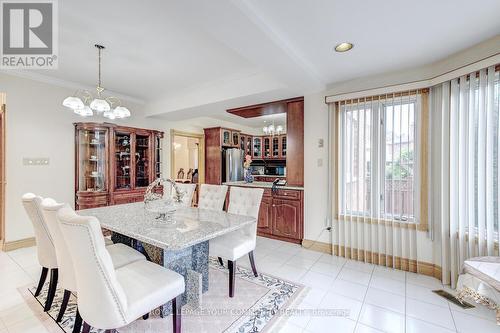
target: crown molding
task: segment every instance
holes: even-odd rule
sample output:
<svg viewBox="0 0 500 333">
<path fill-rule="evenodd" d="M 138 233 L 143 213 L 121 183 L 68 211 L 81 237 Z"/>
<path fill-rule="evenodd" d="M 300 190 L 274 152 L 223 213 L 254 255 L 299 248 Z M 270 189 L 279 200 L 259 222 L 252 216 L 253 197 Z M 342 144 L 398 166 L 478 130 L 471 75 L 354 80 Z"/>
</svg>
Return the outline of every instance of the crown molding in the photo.
<svg viewBox="0 0 500 333">
<path fill-rule="evenodd" d="M 325 96 L 325 102 L 327 104 L 349 99 L 353 99 L 395 92 L 413 90 L 431 87 L 453 79 L 482 69 L 487 67 L 496 65 L 500 63 L 500 52 L 479 60 L 461 66 L 443 73 L 434 74 L 434 75 L 426 79 L 390 85 L 374 88 Z"/>
<path fill-rule="evenodd" d="M 4 74 L 18 77 L 28 79 L 35 81 L 49 84 L 60 87 L 65 88 L 72 90 L 84 90 L 95 91 L 95 86 L 86 85 L 71 81 L 56 78 L 32 72 L 33 71 L 11 70 L 1 70 L 0 73 Z M 142 105 L 146 104 L 146 101 L 140 98 L 135 97 L 120 93 L 110 90 L 106 89 L 107 94 L 114 96 L 122 100 Z"/>
</svg>

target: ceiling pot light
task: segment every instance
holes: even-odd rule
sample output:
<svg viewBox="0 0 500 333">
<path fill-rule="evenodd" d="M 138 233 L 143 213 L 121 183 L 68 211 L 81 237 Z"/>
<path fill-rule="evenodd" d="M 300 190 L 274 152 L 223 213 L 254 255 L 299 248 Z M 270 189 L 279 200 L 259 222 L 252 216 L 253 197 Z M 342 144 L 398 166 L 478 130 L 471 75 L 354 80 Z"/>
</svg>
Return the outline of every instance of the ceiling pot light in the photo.
<svg viewBox="0 0 500 333">
<path fill-rule="evenodd" d="M 354 45 L 351 43 L 347 42 L 343 42 L 341 43 L 336 45 L 335 47 L 335 51 L 338 52 L 344 52 L 348 51 L 352 49 Z"/>
<path fill-rule="evenodd" d="M 96 43 L 95 47 L 98 49 L 98 83 L 96 89 L 96 98 L 93 94 L 86 90 L 77 91 L 74 95 L 65 98 L 62 105 L 72 110 L 77 114 L 81 116 L 88 117 L 94 115 L 93 110 L 109 119 L 114 119 L 130 117 L 131 115 L 130 111 L 125 107 L 121 106 L 121 102 L 118 98 L 111 96 L 107 97 L 101 96 L 105 89 L 101 86 L 101 52 L 105 47 Z"/>
</svg>

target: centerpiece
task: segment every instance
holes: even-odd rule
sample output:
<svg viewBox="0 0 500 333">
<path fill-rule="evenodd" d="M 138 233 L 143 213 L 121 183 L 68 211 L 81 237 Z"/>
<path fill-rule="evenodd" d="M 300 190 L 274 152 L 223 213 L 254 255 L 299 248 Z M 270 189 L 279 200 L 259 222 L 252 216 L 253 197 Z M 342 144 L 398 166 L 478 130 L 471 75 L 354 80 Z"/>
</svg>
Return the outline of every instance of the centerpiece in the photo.
<svg viewBox="0 0 500 333">
<path fill-rule="evenodd" d="M 243 165 L 244 169 L 244 181 L 247 183 L 252 183 L 254 179 L 254 177 L 252 174 L 250 167 L 252 162 L 252 158 L 251 155 L 246 155 L 245 157 L 245 161 Z"/>
<path fill-rule="evenodd" d="M 168 224 L 175 224 L 173 216 L 179 205 L 182 201 L 185 192 L 181 191 L 175 182 L 170 179 L 158 178 L 147 187 L 144 198 L 145 210 L 156 215 L 155 219 L 165 222 Z M 172 197 L 167 197 L 159 190 L 162 185 L 164 193 L 165 187 L 168 183 L 174 192 Z"/>
</svg>

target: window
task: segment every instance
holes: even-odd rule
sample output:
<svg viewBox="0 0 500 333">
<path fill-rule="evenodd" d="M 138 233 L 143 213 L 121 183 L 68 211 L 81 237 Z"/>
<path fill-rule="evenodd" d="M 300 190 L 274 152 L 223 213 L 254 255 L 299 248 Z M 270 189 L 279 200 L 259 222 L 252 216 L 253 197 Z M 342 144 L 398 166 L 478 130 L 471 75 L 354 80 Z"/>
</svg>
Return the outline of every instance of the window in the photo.
<svg viewBox="0 0 500 333">
<path fill-rule="evenodd" d="M 340 122 L 340 213 L 344 215 L 375 217 L 406 222 L 411 222 L 415 220 L 416 181 L 416 157 L 417 119 L 420 103 L 420 96 L 414 92 L 395 95 L 388 98 L 375 98 L 343 102 L 339 102 Z"/>
</svg>

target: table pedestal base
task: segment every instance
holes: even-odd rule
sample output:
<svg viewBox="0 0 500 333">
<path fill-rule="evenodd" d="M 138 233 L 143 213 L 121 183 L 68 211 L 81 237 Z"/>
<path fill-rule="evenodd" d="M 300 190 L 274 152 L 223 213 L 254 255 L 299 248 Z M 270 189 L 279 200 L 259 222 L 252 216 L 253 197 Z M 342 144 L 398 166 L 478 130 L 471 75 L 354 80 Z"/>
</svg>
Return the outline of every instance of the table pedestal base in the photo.
<svg viewBox="0 0 500 333">
<path fill-rule="evenodd" d="M 117 233 L 113 233 L 112 238 L 113 242 L 128 245 L 146 255 L 147 259 L 163 266 L 184 276 L 186 287 L 185 292 L 182 297 L 182 306 L 188 303 L 194 308 L 198 308 L 202 300 L 202 293 L 208 291 L 208 282 L 209 242 L 206 241 L 178 251 L 166 250 L 138 241 L 134 239 Z M 162 315 L 169 315 L 172 311 L 171 301 L 162 306 Z"/>
</svg>

